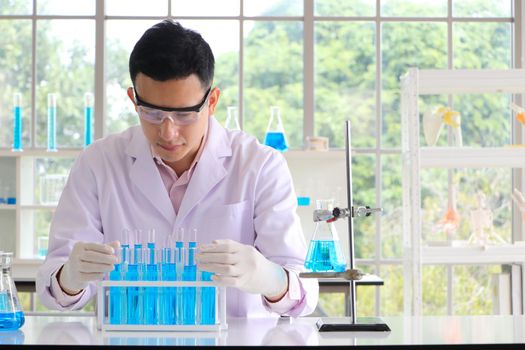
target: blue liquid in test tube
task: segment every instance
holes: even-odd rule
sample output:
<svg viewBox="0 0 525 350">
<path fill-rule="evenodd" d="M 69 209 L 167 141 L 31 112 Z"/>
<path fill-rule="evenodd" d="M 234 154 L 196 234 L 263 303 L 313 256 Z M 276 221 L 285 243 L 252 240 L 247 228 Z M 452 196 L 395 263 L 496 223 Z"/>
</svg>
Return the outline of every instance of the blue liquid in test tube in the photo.
<svg viewBox="0 0 525 350">
<path fill-rule="evenodd" d="M 48 96 L 48 108 L 47 131 L 47 151 L 57 151 L 56 140 L 56 128 L 57 108 L 56 101 L 57 95 L 51 92 Z"/>
<path fill-rule="evenodd" d="M 93 110 L 94 98 L 92 93 L 86 93 L 84 96 L 84 147 L 89 146 L 92 142 L 92 130 Z"/>
<path fill-rule="evenodd" d="M 22 97 L 20 93 L 15 93 L 13 101 L 13 144 L 12 151 L 22 151 L 22 112 L 21 101 Z"/>
<path fill-rule="evenodd" d="M 215 309 L 216 311 L 216 287 L 203 287 L 201 293 L 201 324 L 208 325 L 215 324 L 216 322 Z M 202 281 L 212 281 L 213 273 L 202 271 L 201 277 Z"/>
<path fill-rule="evenodd" d="M 127 287 L 127 302 L 128 306 L 127 315 L 127 320 L 128 324 L 142 324 L 143 322 L 142 316 L 143 298 L 143 291 L 141 287 Z M 126 279 L 129 281 L 138 281 L 142 279 L 141 273 L 143 265 L 142 253 L 142 244 L 136 243 L 133 248 L 131 261 L 130 261 L 126 275 Z"/>
<path fill-rule="evenodd" d="M 159 322 L 157 302 L 158 288 L 156 287 L 145 287 L 145 297 L 144 304 L 145 308 L 144 319 L 144 323 L 149 325 L 156 324 Z M 155 247 L 155 230 L 150 230 L 148 234 L 147 253 L 148 256 L 146 266 L 145 281 L 157 281 L 159 276 Z"/>
<path fill-rule="evenodd" d="M 109 287 L 109 324 L 122 324 L 124 323 L 122 318 L 123 308 L 126 305 L 123 305 L 123 300 L 121 291 L 122 287 Z M 114 270 L 109 273 L 109 279 L 112 281 L 118 281 L 122 280 L 122 263 L 118 263 L 114 265 Z M 122 254 L 122 250 L 121 252 L 115 252 L 118 254 Z"/>
<path fill-rule="evenodd" d="M 185 261 L 183 277 L 184 281 L 196 281 L 196 277 L 197 269 L 195 260 L 196 238 L 196 232 L 195 228 L 192 232 L 192 236 L 188 242 L 187 257 Z M 183 321 L 184 324 L 195 324 L 196 316 L 196 287 L 184 287 L 183 290 L 184 307 L 183 314 L 184 312 Z"/>
<path fill-rule="evenodd" d="M 161 289 L 161 298 L 159 314 L 161 315 L 160 324 L 175 324 L 176 320 L 175 316 L 176 312 L 176 287 L 166 287 Z M 163 248 L 162 253 L 162 281 L 176 281 L 176 269 L 175 258 L 176 250 L 172 246 L 170 238 L 168 241 L 167 247 Z"/>
</svg>

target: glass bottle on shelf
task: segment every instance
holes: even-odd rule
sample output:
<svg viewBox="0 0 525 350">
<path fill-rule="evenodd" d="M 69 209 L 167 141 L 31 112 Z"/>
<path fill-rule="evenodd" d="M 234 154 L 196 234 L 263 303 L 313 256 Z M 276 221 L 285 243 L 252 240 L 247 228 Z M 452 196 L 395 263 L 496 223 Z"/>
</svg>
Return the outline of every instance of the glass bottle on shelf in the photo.
<svg viewBox="0 0 525 350">
<path fill-rule="evenodd" d="M 227 109 L 227 118 L 225 122 L 225 128 L 231 130 L 241 130 L 238 118 L 238 108 L 235 106 L 228 106 Z"/>
<path fill-rule="evenodd" d="M 279 151 L 284 152 L 288 150 L 288 147 L 284 129 L 281 118 L 280 112 L 280 108 L 276 106 L 272 106 L 270 109 L 270 117 L 267 129 L 266 131 L 264 144 L 274 148 Z"/>
<path fill-rule="evenodd" d="M 333 222 L 320 221 L 316 223 L 315 230 L 311 240 L 309 246 L 305 263 L 305 267 L 313 272 L 343 272 L 346 268 L 346 263 L 345 258 L 342 252 L 340 243 L 337 231 Z M 325 210 L 333 210 L 333 199 L 327 200 L 316 200 L 316 209 Z"/>
<path fill-rule="evenodd" d="M 19 302 L 16 287 L 12 278 L 11 267 L 13 257 L 13 253 L 9 252 L 0 252 L 0 268 L 1 272 L 0 281 L 0 331 L 5 330 L 15 330 L 20 328 L 24 324 L 25 318 Z"/>
</svg>

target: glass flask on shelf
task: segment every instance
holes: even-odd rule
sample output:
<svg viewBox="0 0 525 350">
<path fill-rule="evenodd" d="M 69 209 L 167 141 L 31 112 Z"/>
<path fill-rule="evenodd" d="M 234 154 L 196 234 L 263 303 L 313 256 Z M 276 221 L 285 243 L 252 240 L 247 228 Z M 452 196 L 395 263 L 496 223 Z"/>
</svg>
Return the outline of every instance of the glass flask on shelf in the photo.
<svg viewBox="0 0 525 350">
<path fill-rule="evenodd" d="M 231 130 L 241 130 L 238 117 L 238 108 L 235 106 L 228 106 L 227 109 L 227 118 L 225 122 L 225 128 Z"/>
<path fill-rule="evenodd" d="M 346 261 L 341 249 L 341 246 L 334 222 L 321 221 L 316 223 L 314 234 L 310 242 L 305 263 L 305 267 L 312 272 L 343 272 L 346 268 Z M 327 200 L 316 200 L 316 209 L 323 210 L 333 210 L 333 199 Z"/>
<path fill-rule="evenodd" d="M 288 150 L 288 147 L 283 125 L 282 122 L 280 112 L 280 108 L 276 106 L 272 106 L 270 109 L 270 117 L 267 129 L 266 131 L 264 144 L 274 148 L 279 151 L 284 152 Z"/>
<path fill-rule="evenodd" d="M 7 252 L 0 252 L 0 267 L 1 271 L 0 286 L 0 331 L 6 330 L 7 331 L 17 330 L 23 325 L 25 320 L 23 311 L 21 309 L 15 284 L 12 278 L 11 267 L 13 257 L 13 253 Z"/>
</svg>

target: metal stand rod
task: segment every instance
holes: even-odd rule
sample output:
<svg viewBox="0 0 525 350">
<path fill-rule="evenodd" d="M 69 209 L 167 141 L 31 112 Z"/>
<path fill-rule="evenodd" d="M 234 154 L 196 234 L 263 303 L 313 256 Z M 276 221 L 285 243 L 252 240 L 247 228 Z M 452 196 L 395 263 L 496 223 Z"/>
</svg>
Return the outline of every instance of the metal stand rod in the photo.
<svg viewBox="0 0 525 350">
<path fill-rule="evenodd" d="M 347 193 L 348 208 L 353 208 L 352 187 L 352 172 L 351 149 L 351 125 L 348 119 L 345 124 L 346 144 L 345 150 L 346 149 Z M 353 324 L 357 324 L 356 309 L 356 287 L 355 280 L 351 280 L 349 284 L 350 290 L 348 304 L 348 309 L 350 312 L 350 316 Z M 352 271 L 354 268 L 354 244 L 353 221 L 352 214 L 348 218 L 349 247 L 349 267 Z"/>
</svg>

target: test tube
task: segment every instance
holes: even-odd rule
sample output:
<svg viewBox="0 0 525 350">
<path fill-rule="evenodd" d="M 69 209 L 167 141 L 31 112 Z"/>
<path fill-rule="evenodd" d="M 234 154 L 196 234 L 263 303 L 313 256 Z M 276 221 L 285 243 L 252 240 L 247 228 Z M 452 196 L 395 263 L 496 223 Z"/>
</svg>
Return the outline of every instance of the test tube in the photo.
<svg viewBox="0 0 525 350">
<path fill-rule="evenodd" d="M 175 247 L 174 252 L 176 276 L 176 281 L 184 281 L 184 267 L 185 263 L 184 258 L 185 254 L 184 243 L 184 228 L 180 228 L 176 231 L 175 240 Z M 175 316 L 175 323 L 178 325 L 184 324 L 184 295 L 183 291 L 184 287 L 176 287 Z"/>
<path fill-rule="evenodd" d="M 185 255 L 184 264 L 183 281 L 196 281 L 196 264 L 194 259 L 196 246 L 196 236 L 197 230 L 193 229 L 188 241 L 187 252 Z M 183 297 L 184 301 L 183 310 L 183 324 L 196 324 L 196 287 L 183 287 Z"/>
<path fill-rule="evenodd" d="M 121 287 L 109 287 L 109 324 L 122 324 L 126 323 L 126 297 L 125 288 Z M 112 281 L 119 281 L 125 279 L 125 271 L 127 270 L 125 254 L 126 254 L 126 250 L 121 246 L 119 250 L 115 252 L 118 258 L 118 262 L 115 266 L 114 270 L 109 273 L 109 279 Z"/>
<path fill-rule="evenodd" d="M 92 126 L 93 112 L 94 98 L 93 94 L 88 92 L 84 96 L 84 147 L 89 146 L 92 142 Z"/>
<path fill-rule="evenodd" d="M 22 97 L 21 93 L 15 93 L 13 97 L 13 144 L 12 151 L 22 151 Z"/>
<path fill-rule="evenodd" d="M 144 324 L 151 325 L 159 324 L 158 294 L 158 287 L 153 287 L 145 287 L 144 298 Z M 154 248 L 148 247 L 146 251 L 144 255 L 149 255 L 149 260 L 146 265 L 144 281 L 155 281 L 159 280 L 158 266 L 156 262 L 161 262 L 159 251 Z M 148 246 L 151 244 L 148 241 Z"/>
<path fill-rule="evenodd" d="M 56 140 L 56 129 L 57 107 L 57 97 L 55 93 L 49 93 L 48 96 L 48 108 L 47 131 L 47 151 L 57 151 Z"/>
<path fill-rule="evenodd" d="M 143 253 L 141 239 L 141 230 L 135 230 L 134 235 L 135 238 L 133 250 L 130 250 L 130 255 L 127 273 L 125 278 L 129 281 L 138 281 L 142 279 Z M 143 324 L 143 287 L 128 287 L 127 292 L 127 299 L 128 307 L 127 320 L 128 324 Z"/>
</svg>

